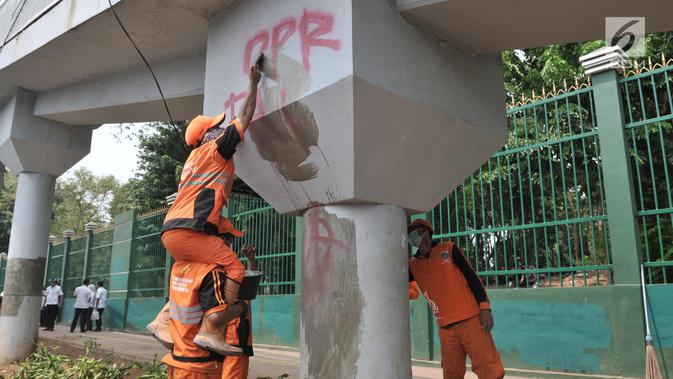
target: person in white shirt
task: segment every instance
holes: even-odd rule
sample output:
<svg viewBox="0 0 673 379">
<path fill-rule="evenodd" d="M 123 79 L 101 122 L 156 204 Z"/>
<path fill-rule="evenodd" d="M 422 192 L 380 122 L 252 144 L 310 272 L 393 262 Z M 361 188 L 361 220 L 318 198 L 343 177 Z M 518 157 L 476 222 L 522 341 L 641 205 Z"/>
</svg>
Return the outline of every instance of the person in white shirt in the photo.
<svg viewBox="0 0 673 379">
<path fill-rule="evenodd" d="M 95 307 L 99 314 L 98 320 L 96 320 L 96 328 L 94 331 L 98 332 L 102 331 L 102 319 L 103 315 L 106 305 L 107 295 L 107 291 L 104 287 L 104 283 L 102 280 L 97 282 L 96 301 L 96 305 Z"/>
<path fill-rule="evenodd" d="M 54 331 L 54 324 L 59 312 L 59 308 L 61 307 L 63 297 L 63 293 L 61 287 L 57 283 L 56 279 L 52 279 L 50 286 L 46 290 L 45 298 L 43 306 L 45 306 L 47 315 L 46 326 L 43 330 L 50 331 Z"/>
<path fill-rule="evenodd" d="M 72 322 L 71 321 L 70 333 L 73 333 L 77 324 L 78 320 L 80 320 L 80 332 L 85 334 L 86 330 L 86 322 L 87 316 L 89 312 L 89 304 L 91 300 L 94 295 L 88 286 L 90 283 L 89 279 L 85 279 L 82 286 L 76 288 L 74 292 L 75 300 L 74 309 L 75 307 L 75 313 Z"/>
<path fill-rule="evenodd" d="M 96 295 L 97 291 L 96 290 L 96 286 L 92 283 L 88 285 L 88 287 L 92 293 L 91 301 L 89 303 L 89 308 L 86 321 L 86 330 L 91 332 L 92 328 L 92 319 L 91 319 L 93 311 L 96 305 L 96 300 L 97 296 Z"/>
</svg>

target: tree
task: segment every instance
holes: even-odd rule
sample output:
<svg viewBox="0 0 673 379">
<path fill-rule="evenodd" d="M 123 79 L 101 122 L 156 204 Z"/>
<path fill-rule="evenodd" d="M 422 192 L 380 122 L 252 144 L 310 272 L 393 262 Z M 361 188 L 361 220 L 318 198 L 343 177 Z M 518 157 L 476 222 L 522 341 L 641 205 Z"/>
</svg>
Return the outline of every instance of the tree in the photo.
<svg viewBox="0 0 673 379">
<path fill-rule="evenodd" d="M 17 186 L 17 177 L 3 167 L 3 186 L 0 192 L 0 252 L 7 252 L 11 230 L 12 216 L 14 209 L 16 188 Z"/>
<path fill-rule="evenodd" d="M 184 138 L 187 122 L 171 122 L 161 123 L 157 122 L 148 124 L 145 129 L 134 131 L 139 140 L 138 166 L 135 177 L 121 187 L 115 194 L 112 207 L 116 213 L 132 208 L 145 210 L 158 207 L 165 203 L 166 196 L 176 192 L 183 163 L 187 158 L 191 150 L 186 144 Z"/>
<path fill-rule="evenodd" d="M 113 194 L 118 191 L 120 185 L 114 176 L 96 176 L 89 169 L 81 168 L 74 172 L 73 176 L 59 179 L 56 183 L 53 210 L 54 217 L 51 229 L 51 233 L 58 236 L 66 229 L 72 229 L 78 234 L 84 233 L 84 225 L 91 222 L 101 225 L 107 224 L 113 219 L 110 211 Z"/>
</svg>

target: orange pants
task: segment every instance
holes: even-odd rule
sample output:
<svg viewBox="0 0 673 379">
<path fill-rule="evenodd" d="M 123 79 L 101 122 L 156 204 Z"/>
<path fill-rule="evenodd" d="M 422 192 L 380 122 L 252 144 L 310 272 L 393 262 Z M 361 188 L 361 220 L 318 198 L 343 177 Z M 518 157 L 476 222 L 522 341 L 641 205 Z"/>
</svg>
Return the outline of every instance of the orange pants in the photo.
<svg viewBox="0 0 673 379">
<path fill-rule="evenodd" d="M 209 264 L 214 263 L 223 267 L 227 276 L 232 279 L 240 283 L 244 276 L 245 268 L 234 252 L 225 243 L 221 238 L 194 230 L 186 229 L 173 229 L 164 232 L 162 236 L 162 241 L 166 249 L 176 261 L 184 260 Z"/>
<path fill-rule="evenodd" d="M 466 356 L 469 355 L 472 365 L 472 371 L 481 379 L 498 379 L 503 377 L 505 372 L 490 332 L 485 332 L 481 329 L 480 320 L 477 316 L 459 323 L 448 329 L 439 328 L 438 331 L 441 347 L 443 374 L 443 379 L 463 379 L 466 372 Z"/>
<path fill-rule="evenodd" d="M 203 373 L 195 372 L 171 366 L 168 366 L 168 379 L 220 379 L 221 373 Z"/>
<path fill-rule="evenodd" d="M 248 379 L 249 358 L 248 356 L 227 356 L 223 362 L 222 379 Z"/>
</svg>

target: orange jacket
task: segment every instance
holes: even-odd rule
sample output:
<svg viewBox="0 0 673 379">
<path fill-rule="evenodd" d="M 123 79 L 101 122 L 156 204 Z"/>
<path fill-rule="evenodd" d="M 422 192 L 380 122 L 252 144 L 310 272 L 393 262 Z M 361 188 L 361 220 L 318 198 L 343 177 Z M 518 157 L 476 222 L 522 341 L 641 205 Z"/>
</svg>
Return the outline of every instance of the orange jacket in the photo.
<svg viewBox="0 0 673 379">
<path fill-rule="evenodd" d="M 444 326 L 468 319 L 479 314 L 480 309 L 490 309 L 489 301 L 480 279 L 458 247 L 449 242 L 436 244 L 428 257 L 416 256 L 409 261 L 410 282 L 415 280 L 431 308 L 437 320 L 438 326 Z"/>
<path fill-rule="evenodd" d="M 173 352 L 163 357 L 163 362 L 170 366 L 202 373 L 215 373 L 221 371 L 223 357 L 212 353 L 195 345 L 193 339 L 201 327 L 201 321 L 204 315 L 199 298 L 199 291 L 203 278 L 217 266 L 213 264 L 192 263 L 188 261 L 177 261 L 172 269 L 170 278 L 169 325 L 174 344 Z M 210 311 L 219 310 L 215 308 Z"/>
<path fill-rule="evenodd" d="M 236 231 L 228 220 L 220 215 L 221 209 L 227 204 L 234 180 L 234 166 L 233 155 L 237 146 L 243 139 L 243 130 L 238 120 L 234 119 L 219 137 L 200 146 L 193 150 L 184 165 L 176 199 L 167 214 L 164 221 L 163 230 L 183 228 L 199 230 L 211 234 L 230 233 L 240 237 L 240 232 Z"/>
</svg>

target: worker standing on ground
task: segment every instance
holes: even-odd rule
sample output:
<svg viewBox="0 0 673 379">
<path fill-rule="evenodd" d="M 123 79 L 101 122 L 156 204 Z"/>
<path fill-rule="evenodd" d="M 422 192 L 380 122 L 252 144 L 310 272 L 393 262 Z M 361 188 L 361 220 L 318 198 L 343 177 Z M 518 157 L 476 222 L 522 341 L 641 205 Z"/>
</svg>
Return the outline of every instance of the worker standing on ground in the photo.
<svg viewBox="0 0 673 379">
<path fill-rule="evenodd" d="M 226 342 L 231 345 L 240 347 L 243 351 L 243 355 L 229 356 L 225 357 L 221 379 L 247 379 L 249 368 L 249 358 L 254 355 L 252 344 L 252 334 L 251 311 L 250 301 L 246 301 L 248 307 L 248 311 L 231 321 L 228 325 L 226 331 Z M 248 259 L 248 269 L 251 271 L 257 271 L 256 249 L 254 245 L 244 245 L 241 252 Z"/>
<path fill-rule="evenodd" d="M 162 362 L 168 366 L 169 378 L 175 379 L 184 378 L 214 379 L 227 378 L 239 378 L 239 376 L 228 376 L 247 371 L 247 357 L 230 355 L 224 356 L 197 346 L 193 340 L 201 327 L 201 318 L 228 307 L 224 300 L 225 289 L 224 284 L 226 275 L 222 268 L 216 265 L 182 260 L 175 263 L 171 271 L 170 282 L 171 313 L 169 327 L 171 332 L 160 342 L 172 352 L 163 357 Z M 244 355 L 252 355 L 249 316 L 247 311 L 227 324 L 227 330 L 221 332 L 227 343 L 242 350 Z M 256 266 L 254 262 L 254 246 L 245 244 L 240 252 L 251 259 L 251 267 Z M 151 325 L 150 328 L 162 330 L 163 326 Z M 246 341 L 243 345 L 238 341 Z"/>
<path fill-rule="evenodd" d="M 413 249 L 418 249 L 409 263 L 409 281 L 417 283 L 436 317 L 441 348 L 443 375 L 444 379 L 463 379 L 466 371 L 466 355 L 470 356 L 473 372 L 481 379 L 498 379 L 504 377 L 505 372 L 490 332 L 493 326 L 489 300 L 479 278 L 459 248 L 450 242 L 439 243 L 432 241 L 433 227 L 427 220 L 417 219 L 408 226 L 408 240 Z M 409 289 L 409 296 L 414 297 L 413 284 Z"/>
<path fill-rule="evenodd" d="M 54 327 L 56 319 L 58 316 L 59 310 L 62 304 L 63 296 L 64 295 L 61 288 L 57 283 L 58 283 L 56 279 L 52 279 L 49 287 L 47 287 L 43 305 L 46 309 L 46 324 L 43 330 L 48 331 L 54 331 Z"/>
<path fill-rule="evenodd" d="M 255 111 L 257 88 L 261 75 L 257 64 L 249 67 L 249 83 L 247 95 L 238 118 L 234 118 L 224 127 L 225 113 L 214 117 L 196 116 L 188 125 L 185 138 L 188 145 L 194 147 L 183 168 L 177 196 L 165 218 L 162 233 L 162 241 L 167 251 L 176 259 L 176 266 L 183 261 L 212 264 L 211 271 L 218 267 L 223 273 L 222 277 L 218 276 L 218 286 L 224 288 L 224 295 L 221 300 L 226 306 L 204 315 L 203 322 L 195 319 L 202 325 L 192 340 L 196 345 L 222 355 L 241 354 L 242 349 L 226 344 L 224 334 L 227 324 L 236 317 L 246 312 L 247 305 L 238 299 L 238 290 L 244 275 L 244 267 L 230 247 L 220 235 L 242 236 L 241 232 L 236 230 L 228 219 L 221 215 L 221 210 L 227 203 L 234 179 L 234 154 L 238 145 L 243 139 Z M 168 303 L 148 328 L 163 345 L 170 345 L 164 336 L 169 317 L 174 320 L 180 309 L 171 297 Z"/>
</svg>

